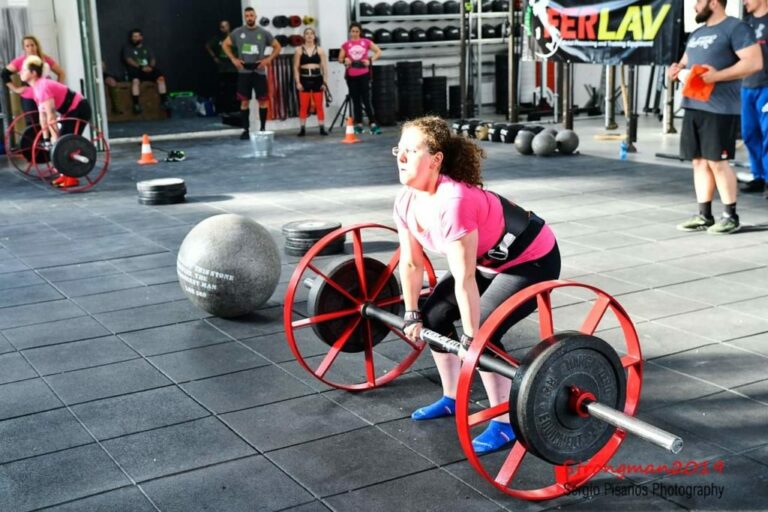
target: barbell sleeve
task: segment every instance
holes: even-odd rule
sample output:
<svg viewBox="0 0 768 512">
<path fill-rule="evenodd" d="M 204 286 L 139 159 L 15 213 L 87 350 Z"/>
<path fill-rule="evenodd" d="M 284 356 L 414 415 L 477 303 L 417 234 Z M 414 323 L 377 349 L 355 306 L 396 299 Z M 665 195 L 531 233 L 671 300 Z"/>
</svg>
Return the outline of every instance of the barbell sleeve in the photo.
<svg viewBox="0 0 768 512">
<path fill-rule="evenodd" d="M 679 453 L 682 449 L 683 445 L 683 440 L 679 437 L 633 416 L 627 415 L 617 410 L 596 401 L 591 401 L 584 406 L 590 416 L 637 436 L 651 443 L 661 447 L 675 454 Z"/>
<path fill-rule="evenodd" d="M 70 158 L 74 160 L 84 164 L 88 164 L 90 161 L 88 158 L 82 155 L 76 154 L 72 154 L 71 153 Z"/>
<path fill-rule="evenodd" d="M 466 355 L 466 350 L 458 341 L 440 334 L 429 329 L 422 328 L 420 338 L 432 346 L 456 355 L 463 361 Z M 401 331 L 405 330 L 405 322 L 402 317 L 395 315 L 376 306 L 371 304 L 363 305 L 361 313 L 363 317 L 368 318 L 376 319 Z M 478 362 L 479 368 L 486 371 L 494 372 L 513 380 L 517 370 L 515 368 L 504 361 L 481 353 Z"/>
</svg>

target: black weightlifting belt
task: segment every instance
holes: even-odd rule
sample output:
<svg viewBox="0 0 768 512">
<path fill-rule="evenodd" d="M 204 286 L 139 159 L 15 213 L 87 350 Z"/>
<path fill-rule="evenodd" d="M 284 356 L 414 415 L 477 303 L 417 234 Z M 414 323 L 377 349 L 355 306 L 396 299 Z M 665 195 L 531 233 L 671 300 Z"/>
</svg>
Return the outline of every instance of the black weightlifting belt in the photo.
<svg viewBox="0 0 768 512">
<path fill-rule="evenodd" d="M 244 63 L 244 69 L 253 71 L 257 69 L 261 61 L 261 60 L 254 63 Z"/>
<path fill-rule="evenodd" d="M 76 93 L 70 89 L 68 89 L 67 93 L 64 100 L 61 105 L 58 109 L 59 112 L 65 115 L 70 112 L 72 108 L 72 104 L 76 96 Z"/>
<path fill-rule="evenodd" d="M 321 76 L 321 72 L 320 69 L 300 69 L 300 76 L 302 77 L 306 77 Z"/>
<path fill-rule="evenodd" d="M 496 268 L 517 257 L 533 242 L 544 226 L 545 221 L 532 212 L 527 211 L 496 194 L 502 204 L 505 227 L 505 231 L 501 236 L 498 242 L 486 253 L 477 259 L 477 265 L 492 269 Z"/>
</svg>

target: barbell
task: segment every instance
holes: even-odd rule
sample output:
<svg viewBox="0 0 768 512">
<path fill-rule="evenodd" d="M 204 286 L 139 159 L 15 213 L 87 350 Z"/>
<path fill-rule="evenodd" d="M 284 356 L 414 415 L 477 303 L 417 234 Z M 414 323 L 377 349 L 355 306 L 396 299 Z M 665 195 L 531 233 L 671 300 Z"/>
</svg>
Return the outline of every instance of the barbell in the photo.
<svg viewBox="0 0 768 512">
<path fill-rule="evenodd" d="M 615 454 L 627 434 L 632 434 L 676 454 L 682 449 L 683 439 L 634 417 L 638 405 L 642 376 L 642 358 L 637 334 L 628 315 L 613 297 L 590 285 L 566 281 L 549 281 L 528 287 L 501 304 L 484 323 L 469 347 L 425 328 L 417 342 L 403 336 L 402 297 L 395 271 L 399 263 L 399 249 L 396 241 L 386 245 L 380 231 L 397 232 L 391 228 L 376 224 L 361 224 L 334 231 L 319 241 L 299 262 L 289 282 L 284 304 L 284 323 L 287 341 L 299 364 L 319 380 L 335 388 L 358 391 L 380 387 L 405 372 L 427 345 L 458 355 L 462 362 L 456 398 L 456 420 L 460 443 L 470 463 L 487 480 L 506 494 L 529 500 L 550 499 L 571 492 L 591 479 Z M 539 341 L 519 360 L 489 341 L 514 311 L 531 301 L 538 303 Z M 472 446 L 473 431 L 500 415 L 508 415 L 517 439 L 507 454 L 479 457 Z M 555 331 L 551 294 L 560 288 L 593 295 L 586 317 L 576 329 Z M 477 397 L 477 370 L 491 371 L 512 380 L 509 400 L 491 407 Z M 612 345 L 594 334 L 609 311 L 616 318 L 624 338 L 624 355 L 619 355 Z M 325 247 L 351 232 L 353 256 L 319 263 L 315 261 Z M 533 488 L 517 487 L 516 478 L 545 463 L 554 468 L 546 471 L 555 481 L 542 483 L 538 474 Z M 420 295 L 427 296 L 437 281 L 433 266 L 425 257 L 425 286 Z M 395 248 L 386 263 L 364 253 L 369 252 Z M 297 309 L 306 288 L 306 315 Z M 299 333 L 309 327 L 317 337 L 312 338 Z M 363 239 L 363 232 L 376 234 Z"/>
</svg>

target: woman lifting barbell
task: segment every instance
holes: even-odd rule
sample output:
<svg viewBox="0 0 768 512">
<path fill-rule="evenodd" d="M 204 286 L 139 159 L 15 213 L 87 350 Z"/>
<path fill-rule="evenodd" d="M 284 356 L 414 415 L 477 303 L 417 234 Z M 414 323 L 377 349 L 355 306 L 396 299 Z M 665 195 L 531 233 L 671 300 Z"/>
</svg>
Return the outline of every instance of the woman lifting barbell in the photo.
<svg viewBox="0 0 768 512">
<path fill-rule="evenodd" d="M 38 106 L 39 121 L 42 132 L 43 145 L 49 146 L 55 143 L 60 135 L 72 133 L 82 134 L 87 124 L 91 119 L 91 109 L 87 100 L 80 94 L 70 89 L 65 85 L 43 77 L 43 62 L 38 56 L 30 56 L 25 59 L 20 72 L 20 78 L 28 84 L 32 90 L 34 99 Z M 53 181 L 53 184 L 62 187 L 73 187 L 79 185 L 79 179 L 62 175 Z M 56 112 L 63 116 L 60 129 L 57 125 Z"/>
<path fill-rule="evenodd" d="M 405 305 L 405 335 L 417 341 L 422 326 L 456 339 L 454 322 L 460 318 L 462 325 L 461 343 L 467 347 L 483 321 L 505 300 L 531 284 L 559 278 L 561 261 L 555 235 L 542 219 L 492 192 L 482 189 L 481 164 L 485 152 L 469 139 L 451 134 L 448 124 L 440 117 L 425 117 L 404 123 L 398 146 L 392 149 L 398 164 L 400 182 L 405 185 L 394 202 L 394 218 L 398 231 L 401 253 L 400 273 Z M 426 420 L 455 414 L 455 401 L 460 365 L 458 356 L 431 349 L 442 382 L 443 398 L 417 410 L 411 415 L 414 420 Z M 507 415 L 491 420 L 486 430 L 472 441 L 477 454 L 498 450 L 515 439 Z M 424 273 L 424 248 L 447 257 L 449 271 L 437 284 L 419 311 L 419 299 Z M 510 380 L 495 373 L 480 372 L 491 406 L 509 400 Z M 506 331 L 536 309 L 536 301 L 531 301 L 516 311 L 493 336 L 491 342 L 499 347 Z"/>
</svg>

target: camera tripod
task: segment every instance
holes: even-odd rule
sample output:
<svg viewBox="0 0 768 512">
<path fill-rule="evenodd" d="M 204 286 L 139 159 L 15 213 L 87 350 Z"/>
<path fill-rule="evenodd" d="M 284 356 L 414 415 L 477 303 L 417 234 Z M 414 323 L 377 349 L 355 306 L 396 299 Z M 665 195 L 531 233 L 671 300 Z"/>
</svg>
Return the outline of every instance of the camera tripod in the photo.
<svg viewBox="0 0 768 512">
<path fill-rule="evenodd" d="M 347 94 L 344 101 L 329 127 L 328 133 L 332 133 L 334 127 L 336 126 L 337 122 L 339 126 L 343 128 L 346 122 L 346 119 L 352 115 L 351 97 Z"/>
</svg>

